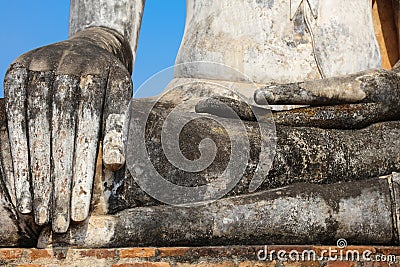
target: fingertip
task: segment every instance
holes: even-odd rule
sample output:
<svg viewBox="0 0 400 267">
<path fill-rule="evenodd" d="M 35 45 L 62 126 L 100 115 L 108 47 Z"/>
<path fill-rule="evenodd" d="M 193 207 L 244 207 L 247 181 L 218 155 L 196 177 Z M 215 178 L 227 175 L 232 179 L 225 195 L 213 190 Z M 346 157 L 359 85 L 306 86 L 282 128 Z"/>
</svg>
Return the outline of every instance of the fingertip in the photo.
<svg viewBox="0 0 400 267">
<path fill-rule="evenodd" d="M 109 149 L 105 148 L 103 154 L 103 163 L 106 169 L 110 170 L 111 171 L 117 171 L 121 169 L 125 164 L 125 156 L 121 151 L 121 149 L 116 148 L 118 149 L 112 148 L 114 149 Z"/>
<path fill-rule="evenodd" d="M 76 222 L 81 222 L 86 220 L 88 216 L 89 210 L 89 205 L 85 203 L 83 203 L 79 201 L 78 203 L 73 203 L 72 206 L 71 215 L 71 219 Z"/>
<path fill-rule="evenodd" d="M 125 114 L 111 114 L 107 117 L 106 124 L 106 133 L 103 139 L 103 163 L 107 170 L 116 171 L 123 167 L 125 163 L 124 142 L 124 135 L 126 124 L 127 119 Z"/>
<path fill-rule="evenodd" d="M 24 214 L 28 214 L 32 212 L 32 202 L 30 197 L 28 196 L 23 196 L 18 202 L 18 209 L 20 213 Z M 27 194 L 26 192 L 25 195 Z"/>
<path fill-rule="evenodd" d="M 35 209 L 35 223 L 40 226 L 42 226 L 48 223 L 49 222 L 49 218 L 48 213 L 49 215 L 48 208 L 44 206 L 41 206 Z"/>
<path fill-rule="evenodd" d="M 69 227 L 69 218 L 68 214 L 60 213 L 59 213 L 54 216 L 52 224 L 52 230 L 56 233 L 61 234 L 66 233 Z"/>
<path fill-rule="evenodd" d="M 256 90 L 254 94 L 254 100 L 257 104 L 262 105 L 268 105 L 269 102 L 273 102 L 274 96 L 272 92 L 266 91 Z"/>
</svg>

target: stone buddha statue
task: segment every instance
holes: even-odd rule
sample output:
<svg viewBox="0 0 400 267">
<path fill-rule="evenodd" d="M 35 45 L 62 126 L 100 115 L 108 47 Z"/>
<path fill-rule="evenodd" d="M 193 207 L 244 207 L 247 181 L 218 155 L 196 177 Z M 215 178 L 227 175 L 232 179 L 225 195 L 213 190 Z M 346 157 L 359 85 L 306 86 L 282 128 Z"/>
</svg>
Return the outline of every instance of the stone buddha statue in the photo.
<svg viewBox="0 0 400 267">
<path fill-rule="evenodd" d="M 187 0 L 187 16 L 184 35 L 174 68 L 175 77 L 167 87 L 167 94 L 158 99 L 132 99 L 131 77 L 145 0 L 105 1 L 71 0 L 70 39 L 25 53 L 12 63 L 5 77 L 6 104 L 2 102 L 0 211 L 7 215 L 0 219 L 0 244 L 4 246 L 28 246 L 69 245 L 85 247 L 255 244 L 276 243 L 286 244 L 331 243 L 340 237 L 354 243 L 392 244 L 400 242 L 398 209 L 400 158 L 400 97 L 398 67 L 383 71 L 380 49 L 374 33 L 371 0 L 291 0 Z M 237 182 L 222 196 L 185 203 L 174 203 L 182 188 L 201 186 L 223 175 L 229 181 L 231 173 L 224 170 L 234 158 L 243 158 L 244 166 Z M 201 160 L 207 151 L 213 151 L 214 159 L 201 169 L 191 167 L 189 173 L 173 165 L 162 150 L 175 140 L 182 153 L 181 162 Z M 153 174 L 150 165 L 167 180 L 180 185 L 180 189 L 163 192 L 173 205 L 150 193 L 141 183 L 151 186 Z M 171 127 L 182 129 L 178 136 L 162 135 L 163 125 L 172 111 L 189 100 L 196 104 L 192 109 L 179 108 Z M 236 154 L 232 148 L 237 143 L 244 144 L 248 152 Z M 398 2 L 393 0 L 393 24 L 398 14 Z M 236 133 L 238 120 L 245 131 L 232 137 L 228 133 Z M 263 137 L 263 125 L 267 125 L 273 136 Z M 202 139 L 214 140 L 213 145 L 202 148 Z M 252 186 L 256 172 L 262 178 Z M 184 127 L 178 127 L 185 120 L 193 122 Z M 143 116 L 145 124 L 138 123 Z M 207 189 L 201 194 L 214 192 Z"/>
</svg>

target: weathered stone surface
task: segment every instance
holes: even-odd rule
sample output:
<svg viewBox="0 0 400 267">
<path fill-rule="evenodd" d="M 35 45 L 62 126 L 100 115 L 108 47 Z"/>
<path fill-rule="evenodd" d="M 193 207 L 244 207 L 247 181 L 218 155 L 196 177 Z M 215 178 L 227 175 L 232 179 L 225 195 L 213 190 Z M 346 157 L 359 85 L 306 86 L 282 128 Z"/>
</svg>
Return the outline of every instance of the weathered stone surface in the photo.
<svg viewBox="0 0 400 267">
<path fill-rule="evenodd" d="M 8 97 L 13 96 L 7 104 L 7 110 L 8 128 L 15 181 L 15 189 L 17 202 L 17 206 L 20 212 L 28 213 L 32 211 L 31 207 L 32 203 L 29 173 L 30 168 L 29 163 L 28 145 L 27 134 L 27 117 L 26 119 L 27 110 L 25 105 L 26 97 L 26 86 L 28 82 L 28 74 L 27 69 L 19 68 L 17 69 L 11 70 L 6 74 L 5 83 L 5 96 Z"/>
<path fill-rule="evenodd" d="M 353 244 L 367 243 L 372 244 L 393 244 L 399 242 L 396 222 L 393 213 L 392 205 L 398 200 L 392 199 L 393 188 L 399 186 L 398 180 L 391 177 L 387 179 L 376 179 L 327 185 L 297 184 L 278 189 L 247 195 L 222 199 L 215 202 L 191 207 L 161 206 L 129 209 L 112 216 L 92 216 L 84 224 L 74 225 L 65 235 L 50 235 L 49 229 L 43 232 L 39 240 L 38 246 L 65 244 L 81 247 L 109 247 L 154 245 L 159 246 L 203 245 L 270 244 L 306 244 L 315 243 L 334 244 L 341 237 Z M 105 236 L 102 231 L 108 231 Z"/>
<path fill-rule="evenodd" d="M 52 224 L 54 232 L 65 232 L 69 225 L 71 198 L 71 190 L 64 190 L 67 188 L 71 188 L 73 176 L 73 164 L 76 124 L 77 121 L 75 111 L 77 108 L 77 103 L 73 100 L 78 98 L 78 86 L 79 81 L 74 77 L 66 75 L 59 75 L 54 82 L 54 91 L 52 107 L 52 161 L 53 167 L 52 172 L 53 192 L 52 207 Z"/>
<path fill-rule="evenodd" d="M 271 170 L 258 190 L 264 190 L 288 185 L 297 182 L 320 183 L 331 183 L 364 179 L 390 174 L 395 171 L 400 171 L 400 123 L 396 121 L 373 124 L 363 129 L 352 130 L 325 129 L 309 127 L 293 127 L 276 125 L 277 140 L 276 152 Z M 174 105 L 161 102 L 149 117 L 146 135 L 146 147 L 153 166 L 167 180 L 182 186 L 196 186 L 209 183 L 219 177 L 226 167 L 231 157 L 229 136 L 222 126 L 211 120 L 213 116 L 205 114 L 203 119 L 194 120 L 185 126 L 179 137 L 181 151 L 189 160 L 200 156 L 198 148 L 200 141 L 206 138 L 211 138 L 217 146 L 217 154 L 213 163 L 205 169 L 199 172 L 184 172 L 169 162 L 164 153 L 161 138 L 161 131 L 164 120 Z M 143 177 L 127 171 L 115 173 L 113 185 L 108 184 L 109 188 L 114 188 L 109 199 L 109 212 L 113 213 L 119 210 L 136 206 L 157 205 L 157 201 L 153 200 L 139 188 L 135 180 Z M 250 156 L 243 177 L 230 195 L 235 195 L 249 193 L 249 185 L 260 158 L 260 135 L 257 123 L 248 121 L 244 121 L 250 146 Z M 132 118 L 140 116 L 141 106 L 146 104 L 144 100 L 132 100 Z M 231 119 L 215 118 L 219 121 L 224 120 L 225 124 L 234 128 L 237 122 Z M 191 112 L 180 115 L 180 120 L 188 122 L 192 117 Z M 142 171 L 147 171 L 144 166 Z"/>
<path fill-rule="evenodd" d="M 371 70 L 363 72 L 340 77 L 282 85 L 278 85 L 264 88 L 257 91 L 255 95 L 255 101 L 259 104 L 293 104 L 312 105 L 312 107 L 296 109 L 289 111 L 277 112 L 274 117 L 277 124 L 296 126 L 311 126 L 325 128 L 348 129 L 357 129 L 365 127 L 372 123 L 393 120 L 398 120 L 400 117 L 400 78 L 397 73 L 393 71 L 377 70 Z"/>
<path fill-rule="evenodd" d="M 51 196 L 52 189 L 51 178 L 51 111 L 50 100 L 52 97 L 52 85 L 54 81 L 54 72 L 33 72 L 29 73 L 29 79 L 27 87 L 27 119 L 28 123 L 27 127 L 29 150 L 34 153 L 29 153 L 30 157 L 30 169 L 33 198 L 33 209 L 35 221 L 38 225 L 43 225 L 48 223 L 50 218 Z"/>
<path fill-rule="evenodd" d="M 283 103 L 287 104 L 320 105 L 329 105 L 361 102 L 362 103 L 384 103 L 389 104 L 397 102 L 400 93 L 398 88 L 399 78 L 395 71 L 391 71 L 379 69 L 374 69 L 342 76 L 318 80 L 272 86 L 259 90 L 260 96 L 259 101 L 261 105 L 263 95 L 269 104 L 279 104 Z"/>
<path fill-rule="evenodd" d="M 104 27 L 120 33 L 116 36 L 112 36 L 112 39 L 108 38 L 97 40 L 98 43 L 112 48 L 117 54 L 119 58 L 125 65 L 130 72 L 132 72 L 135 59 L 136 51 L 144 8 L 145 0 L 127 0 L 113 1 L 103 0 L 99 1 L 89 0 L 70 0 L 70 12 L 69 35 L 71 37 L 84 30 L 91 27 Z M 123 44 L 122 49 L 113 49 L 114 44 Z"/>
<path fill-rule="evenodd" d="M 287 199 L 292 192 L 296 197 L 300 195 L 300 202 L 312 204 L 321 200 L 314 198 L 316 194 L 327 194 L 328 198 L 347 196 L 363 196 L 358 190 L 367 190 L 367 195 L 358 200 L 354 207 L 371 204 L 371 199 L 387 208 L 389 190 L 385 189 L 383 194 L 374 195 L 368 190 L 374 188 L 373 193 L 383 189 L 384 180 L 369 180 L 351 183 L 329 185 L 326 190 L 319 186 L 308 183 L 329 183 L 362 179 L 388 174 L 399 169 L 399 122 L 387 122 L 373 125 L 361 130 L 331 130 L 308 127 L 297 127 L 277 126 L 277 149 L 273 167 L 261 188 L 263 190 L 300 182 L 307 182 L 306 184 L 287 187 L 278 190 L 261 192 L 257 194 L 225 200 L 211 207 L 196 208 L 190 212 L 174 207 L 164 206 L 132 209 L 117 214 L 113 217 L 91 217 L 97 222 L 85 229 L 85 236 L 90 236 L 93 243 L 76 239 L 72 241 L 87 245 L 102 246 L 111 244 L 116 246 L 118 242 L 127 242 L 132 245 L 143 244 L 155 241 L 170 245 L 194 241 L 183 234 L 185 226 L 190 226 L 194 234 L 193 238 L 200 244 L 212 244 L 206 242 L 229 243 L 229 234 L 226 239 L 220 237 L 209 239 L 208 234 L 218 234 L 214 230 L 209 232 L 207 227 L 212 227 L 201 216 L 216 216 L 212 222 L 224 221 L 221 216 L 228 218 L 230 208 L 249 205 L 254 207 L 259 200 L 269 212 L 277 199 Z M 159 103 L 151 115 L 159 119 L 149 119 L 147 144 L 154 156 L 153 162 L 162 174 L 168 179 L 182 185 L 191 186 L 209 181 L 216 174 L 220 173 L 219 167 L 226 165 L 227 151 L 223 149 L 213 167 L 202 173 L 195 173 L 192 178 L 186 173 L 181 173 L 162 158 L 162 147 L 157 136 L 163 120 L 173 104 Z M 160 205 L 156 201 L 144 193 L 137 185 L 133 177 L 121 170 L 109 182 L 110 195 L 108 204 L 109 212 L 114 213 L 122 209 L 139 206 Z M 207 128 L 209 115 L 206 120 L 194 121 L 183 130 L 181 137 L 182 152 L 190 158 L 197 154 L 196 144 L 205 137 L 210 137 L 215 140 L 219 147 L 229 147 L 229 140 L 220 125 L 212 124 L 212 128 Z M 248 185 L 258 161 L 259 143 L 259 134 L 255 122 L 245 122 L 252 153 L 243 179 L 230 195 L 241 195 L 248 192 Z M 286 239 L 276 230 L 267 238 L 272 242 L 288 242 L 292 240 L 295 244 L 303 237 L 304 242 L 322 242 L 322 234 L 333 243 L 335 237 L 326 233 L 323 228 L 304 231 L 316 233 L 316 235 L 301 236 L 297 239 L 285 228 Z M 380 229 L 367 230 L 368 237 L 372 242 L 391 243 L 393 237 L 387 227 L 393 227 L 387 217 L 392 212 L 381 213 L 379 218 L 385 219 L 371 225 L 379 225 Z M 258 239 L 247 239 L 250 233 L 244 233 L 242 238 L 236 230 L 231 242 L 256 242 Z M 146 228 L 154 224 L 153 220 L 164 225 L 165 233 L 161 234 Z M 273 215 L 264 214 L 266 221 L 255 219 L 250 221 L 261 224 L 270 223 Z M 174 240 L 159 238 L 170 232 L 179 233 Z M 144 101 L 133 100 L 134 111 L 140 112 L 140 106 Z M 102 224 L 107 234 L 99 235 L 98 225 Z M 300 207 L 297 202 L 288 201 L 284 206 L 288 208 L 294 205 Z M 349 231 L 344 233 L 348 239 L 356 242 L 358 237 L 349 236 Z M 306 205 L 301 210 L 305 213 L 315 209 Z M 282 225 L 288 219 L 282 215 L 280 222 L 273 225 Z M 138 224 L 144 233 L 126 234 L 121 233 L 135 233 Z M 182 121 L 191 117 L 190 113 L 182 114 Z M 180 230 L 177 232 L 167 228 L 176 226 Z M 373 208 L 363 207 L 365 213 Z M 96 236 L 101 236 L 100 241 L 92 238 Z M 366 220 L 356 222 L 363 224 L 367 224 Z M 260 235 L 259 242 L 267 236 Z M 243 229 L 241 225 L 231 229 Z M 377 216 L 366 216 L 378 220 Z M 228 126 L 231 119 L 225 119 Z M 347 212 L 354 214 L 354 209 Z M 150 233 L 156 235 L 152 239 Z M 328 233 L 333 233 L 332 227 Z M 253 225 L 252 230 L 258 228 Z"/>
<path fill-rule="evenodd" d="M 333 104 L 363 102 L 362 107 L 353 105 L 301 110 L 304 117 L 291 113 L 290 119 L 278 117 L 277 152 L 270 155 L 261 154 L 265 142 L 258 123 L 229 119 L 195 118 L 173 140 L 182 152 L 181 161 L 189 164 L 208 152 L 216 152 L 216 157 L 204 171 L 194 168 L 191 175 L 169 162 L 161 128 L 173 104 L 161 103 L 151 115 L 146 129 L 146 145 L 153 165 L 166 179 L 179 185 L 196 186 L 214 181 L 235 158 L 244 158 L 243 178 L 230 194 L 238 197 L 224 199 L 199 209 L 156 206 L 123 211 L 114 216 L 91 217 L 88 224 L 75 225 L 65 242 L 94 246 L 118 245 L 127 240 L 133 244 L 148 244 L 152 243 L 179 244 L 192 241 L 202 244 L 241 242 L 248 243 L 257 242 L 250 230 L 259 231 L 259 237 L 271 237 L 272 242 L 312 242 L 326 236 L 326 242 L 333 242 L 332 233 L 341 234 L 357 242 L 362 239 L 386 243 L 398 241 L 399 220 L 396 183 L 365 179 L 395 171 L 399 169 L 398 142 L 399 122 L 374 123 L 398 118 L 399 95 L 389 88 L 398 87 L 398 78 L 394 73 L 388 80 L 383 71 L 379 77 L 362 76 L 351 89 L 312 87 L 311 94 L 302 88 L 287 88 L 276 97 L 270 92 L 264 95 L 274 103 L 302 102 L 305 94 L 311 104 L 326 104 L 324 97 L 333 100 Z M 51 191 L 58 190 L 55 194 L 57 213 L 53 214 L 53 230 L 65 233 L 69 223 L 69 193 L 61 192 L 72 188 L 72 218 L 76 221 L 83 221 L 88 215 L 101 127 L 105 128 L 103 157 L 106 168 L 119 171 L 114 175 L 106 171 L 104 186 L 111 212 L 130 207 L 158 204 L 136 186 L 147 168 L 139 165 L 132 172 L 133 178 L 124 174 L 124 136 L 128 116 L 124 109 L 131 91 L 129 75 L 133 65 L 130 45 L 135 50 L 145 0 L 112 2 L 79 0 L 71 2 L 71 39 L 32 51 L 20 57 L 10 68 L 5 85 L 9 99 L 9 128 L 15 178 L 12 185 L 10 162 L 6 145 L 2 146 L 3 178 L 4 205 L 15 202 L 18 210 L 25 214 L 33 210 L 37 224 L 48 223 Z M 264 84 L 293 82 L 335 76 L 380 66 L 380 59 L 372 29 L 369 2 L 361 0 L 332 2 L 315 0 L 265 3 L 258 1 L 203 1 L 188 1 L 187 27 L 177 62 L 204 60 L 218 61 L 247 74 L 249 79 L 201 67 L 188 68 L 180 66 L 175 68 L 177 77 L 218 79 L 228 81 L 253 81 Z M 52 106 L 52 83 L 62 76 L 68 76 L 78 92 L 78 104 L 70 106 L 73 119 L 57 124 L 50 113 L 64 108 Z M 252 190 L 252 179 L 261 165 L 274 160 L 272 169 L 260 189 L 264 190 L 298 182 L 329 183 L 347 180 L 364 180 L 347 184 L 344 190 L 341 184 L 319 186 L 302 184 L 300 189 L 293 185 L 287 188 L 242 196 Z M 26 234 L 29 241 L 35 238 L 34 230 L 29 230 L 30 221 L 23 226 L 15 220 L 24 221 L 13 206 L 7 206 L 13 226 L 17 225 L 20 237 Z M 236 140 L 250 148 L 248 154 L 230 150 Z M 328 130 L 307 127 L 299 128 L 286 126 L 316 126 L 326 128 L 366 128 L 358 131 Z M 283 208 L 295 213 L 287 223 L 281 210 L 272 213 L 281 201 Z M 61 143 L 50 140 L 54 128 L 61 139 L 65 130 L 70 138 Z M 360 222 L 348 215 L 353 208 L 368 219 Z M 175 122 L 177 127 L 195 114 L 186 111 Z M 52 148 L 58 152 L 58 167 L 52 172 Z M 298 210 L 319 212 L 319 217 L 297 215 Z M 378 219 L 372 204 L 367 201 L 372 199 L 383 212 Z M 68 143 L 73 145 L 75 155 L 62 153 Z M 243 125 L 246 134 L 235 133 L 235 122 Z M 203 146 L 204 141 L 218 140 L 213 149 Z M 153 219 L 160 224 L 162 229 L 149 229 Z M 231 215 L 232 210 L 245 219 L 240 222 Z M 65 235 L 55 236 L 55 242 L 64 242 Z M 356 226 L 367 231 L 360 233 L 351 228 Z M 170 239 L 164 236 L 172 231 L 176 235 Z M 178 227 L 170 223 L 180 217 Z M 367 187 L 371 184 L 377 186 L 376 192 Z M 33 258 L 48 255 L 37 252 Z M 327 87 L 330 80 L 323 80 L 322 84 Z M 234 131 L 234 140 L 226 135 Z M 145 234 L 149 234 L 151 240 L 144 240 Z M 63 101 L 73 101 L 69 95 Z M 128 191 L 130 184 L 137 189 Z M 371 118 L 367 112 L 378 114 Z M 340 22 L 331 21 L 332 15 Z M 74 128 L 77 136 L 71 138 Z M 52 189 L 51 180 L 57 180 Z M 230 260 L 221 264 L 231 265 Z M 7 139 L 3 131 L 2 141 Z M 16 194 L 15 200 L 9 194 Z M 271 227 L 264 229 L 272 221 Z"/>
<path fill-rule="evenodd" d="M 77 120 L 75 142 L 75 155 L 73 163 L 73 174 L 71 198 L 71 218 L 75 221 L 82 221 L 86 219 L 89 214 L 89 210 L 96 163 L 100 134 L 100 126 L 102 123 L 102 112 L 107 76 L 99 77 L 89 75 L 81 78 L 79 88 L 79 98 L 77 114 Z"/>
<path fill-rule="evenodd" d="M 112 67 L 110 70 L 107 88 L 105 97 L 104 116 L 104 123 L 103 127 L 104 131 L 103 144 L 103 162 L 107 169 L 114 171 L 121 169 L 125 163 L 125 144 L 129 120 L 129 104 L 132 94 L 132 83 L 130 77 L 127 75 L 126 70 L 119 67 Z M 126 107 L 124 110 L 121 106 Z"/>
<path fill-rule="evenodd" d="M 34 222 L 33 216 L 29 215 L 23 215 L 19 213 L 16 204 L 16 199 L 11 195 L 14 187 L 12 185 L 14 179 L 12 165 L 11 152 L 9 144 L 10 143 L 7 129 L 6 128 L 7 124 L 6 115 L 6 104 L 4 99 L 0 99 L 0 157 L 1 161 L 0 172 L 0 214 L 2 215 L 0 219 L 0 247 L 11 247 L 15 246 L 26 247 L 35 247 L 40 230 L 40 228 Z"/>
<path fill-rule="evenodd" d="M 10 67 L 5 80 L 5 94 L 8 100 L 7 110 L 11 152 L 15 179 L 14 186 L 7 184 L 10 191 L 15 191 L 17 206 L 22 213 L 27 214 L 34 210 L 36 223 L 42 225 L 50 221 L 50 209 L 55 208 L 51 218 L 55 232 L 65 232 L 69 224 L 70 216 L 76 221 L 83 221 L 88 215 L 98 147 L 100 137 L 105 137 L 105 157 L 109 166 L 113 165 L 120 169 L 124 158 L 123 131 L 126 119 L 126 112 L 132 88 L 129 70 L 132 71 L 132 53 L 128 43 L 121 34 L 111 29 L 95 27 L 78 32 L 68 40 L 33 50 L 17 58 Z M 68 210 L 72 202 L 72 211 Z M 100 130 L 106 130 L 103 135 Z"/>
<path fill-rule="evenodd" d="M 183 39 L 176 62 L 180 63 L 201 61 L 221 63 L 245 74 L 251 82 L 267 84 L 278 84 L 338 76 L 381 66 L 381 60 L 378 46 L 374 34 L 370 3 L 364 0 L 348 1 L 344 0 L 336 1 L 317 1 L 313 0 L 303 1 L 296 0 L 286 1 L 259 1 L 223 0 L 219 1 L 205 0 L 200 1 L 190 0 L 187 3 L 187 22 Z M 238 81 L 242 78 L 213 68 L 189 68 L 177 65 L 176 70 L 176 77 L 199 78 L 232 81 Z"/>
</svg>

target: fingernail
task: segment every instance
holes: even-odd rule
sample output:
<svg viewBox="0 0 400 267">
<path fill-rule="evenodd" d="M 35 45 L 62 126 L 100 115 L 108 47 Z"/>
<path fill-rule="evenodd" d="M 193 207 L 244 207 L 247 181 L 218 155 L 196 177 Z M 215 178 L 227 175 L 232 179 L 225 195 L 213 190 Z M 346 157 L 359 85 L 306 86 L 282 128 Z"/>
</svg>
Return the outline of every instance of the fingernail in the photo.
<svg viewBox="0 0 400 267">
<path fill-rule="evenodd" d="M 53 220 L 52 228 L 55 233 L 66 233 L 68 229 L 69 225 L 69 219 L 67 215 L 68 214 L 58 213 Z"/>
<path fill-rule="evenodd" d="M 108 170 L 115 171 L 116 171 L 122 168 L 125 163 L 125 158 L 124 156 L 119 149 L 106 149 L 104 154 L 103 157 L 103 162 L 105 166 Z"/>
<path fill-rule="evenodd" d="M 29 197 L 22 197 L 19 201 L 18 209 L 20 213 L 24 214 L 28 214 L 31 213 L 32 209 L 31 206 L 32 208 L 31 198 Z"/>
<path fill-rule="evenodd" d="M 42 206 L 38 208 L 35 213 L 35 221 L 37 225 L 41 226 L 47 224 L 49 220 L 48 215 L 48 208 L 44 206 Z"/>
<path fill-rule="evenodd" d="M 200 100 L 195 106 L 195 112 L 198 113 L 207 113 L 208 108 L 207 107 L 209 106 L 208 99 L 204 100 Z"/>
</svg>

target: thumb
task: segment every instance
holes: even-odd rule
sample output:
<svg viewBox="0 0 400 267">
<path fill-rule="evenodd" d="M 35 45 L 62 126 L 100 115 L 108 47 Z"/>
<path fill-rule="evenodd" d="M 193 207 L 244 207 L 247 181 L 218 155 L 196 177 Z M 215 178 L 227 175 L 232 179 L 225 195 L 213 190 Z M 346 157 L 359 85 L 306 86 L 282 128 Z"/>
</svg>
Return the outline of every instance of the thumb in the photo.
<svg viewBox="0 0 400 267">
<path fill-rule="evenodd" d="M 129 118 L 129 105 L 132 94 L 132 82 L 129 73 L 125 68 L 119 67 L 113 67 L 110 71 L 108 86 L 107 87 L 106 100 L 104 112 L 104 126 L 103 149 L 103 163 L 108 170 L 115 171 L 121 169 L 125 163 L 125 138 L 128 126 Z"/>
</svg>

